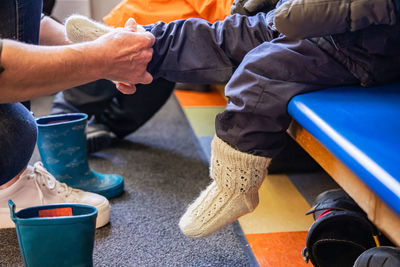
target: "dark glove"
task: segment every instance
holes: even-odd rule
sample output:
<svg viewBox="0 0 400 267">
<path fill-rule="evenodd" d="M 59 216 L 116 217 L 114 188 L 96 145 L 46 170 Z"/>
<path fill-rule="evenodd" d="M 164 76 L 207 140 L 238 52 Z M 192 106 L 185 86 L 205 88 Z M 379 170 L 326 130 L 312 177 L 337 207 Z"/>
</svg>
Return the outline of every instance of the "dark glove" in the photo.
<svg viewBox="0 0 400 267">
<path fill-rule="evenodd" d="M 278 1 L 279 0 L 234 0 L 234 1 L 231 7 L 231 14 L 239 14 L 246 15 L 251 16 L 249 15 L 254 15 L 259 12 L 265 12 L 265 13 L 273 9 Z"/>
</svg>

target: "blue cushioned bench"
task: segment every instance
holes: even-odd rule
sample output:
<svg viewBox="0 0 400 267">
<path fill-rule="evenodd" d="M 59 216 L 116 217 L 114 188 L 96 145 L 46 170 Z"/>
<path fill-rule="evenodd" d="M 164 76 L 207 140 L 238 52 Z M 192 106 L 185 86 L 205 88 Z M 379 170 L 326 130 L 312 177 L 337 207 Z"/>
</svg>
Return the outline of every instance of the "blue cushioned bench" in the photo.
<svg viewBox="0 0 400 267">
<path fill-rule="evenodd" d="M 398 245 L 400 245 L 400 83 L 368 88 L 354 87 L 337 87 L 300 95 L 293 98 L 288 105 L 288 111 L 294 120 L 289 129 L 289 133 L 325 170 L 367 213 L 370 220 Z"/>
</svg>

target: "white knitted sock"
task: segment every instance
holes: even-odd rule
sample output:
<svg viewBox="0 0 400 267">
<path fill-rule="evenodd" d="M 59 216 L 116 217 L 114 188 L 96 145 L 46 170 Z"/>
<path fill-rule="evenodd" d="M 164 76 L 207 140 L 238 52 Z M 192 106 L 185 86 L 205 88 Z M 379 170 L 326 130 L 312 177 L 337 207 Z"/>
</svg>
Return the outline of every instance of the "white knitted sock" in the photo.
<svg viewBox="0 0 400 267">
<path fill-rule="evenodd" d="M 258 194 L 258 190 L 267 172 L 267 168 L 271 159 L 244 153 L 234 149 L 215 135 L 212 144 L 212 154 L 210 170 L 210 175 L 214 180 L 187 209 L 185 213 L 180 220 L 179 225 L 182 232 L 189 237 L 201 237 L 206 236 L 220 229 L 236 220 L 237 218 L 254 210 L 259 201 Z"/>
<path fill-rule="evenodd" d="M 94 40 L 103 35 L 113 30 L 115 28 L 110 27 L 98 22 L 92 20 L 84 16 L 78 15 L 72 15 L 66 20 L 65 24 L 66 36 L 71 42 L 76 43 L 90 41 Z M 143 32 L 146 30 L 142 26 L 138 25 L 137 28 L 137 32 Z"/>
</svg>

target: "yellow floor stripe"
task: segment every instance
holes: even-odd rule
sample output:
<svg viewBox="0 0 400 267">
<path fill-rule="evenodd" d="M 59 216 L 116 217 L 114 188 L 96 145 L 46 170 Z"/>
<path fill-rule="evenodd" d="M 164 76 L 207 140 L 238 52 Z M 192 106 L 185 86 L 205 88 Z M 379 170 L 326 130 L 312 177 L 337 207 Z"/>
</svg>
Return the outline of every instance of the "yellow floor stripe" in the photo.
<svg viewBox="0 0 400 267">
<path fill-rule="evenodd" d="M 213 136 L 215 132 L 215 118 L 217 114 L 224 111 L 225 107 L 184 107 L 183 110 L 189 122 L 195 133 L 197 137 L 206 136 Z"/>
<path fill-rule="evenodd" d="M 307 231 L 313 222 L 312 216 L 306 216 L 305 213 L 310 207 L 309 205 L 291 182 L 286 175 L 268 175 L 264 181 L 260 189 L 260 202 L 257 208 L 251 213 L 239 218 L 239 222 L 245 234 L 271 233 L 278 232 Z"/>
</svg>

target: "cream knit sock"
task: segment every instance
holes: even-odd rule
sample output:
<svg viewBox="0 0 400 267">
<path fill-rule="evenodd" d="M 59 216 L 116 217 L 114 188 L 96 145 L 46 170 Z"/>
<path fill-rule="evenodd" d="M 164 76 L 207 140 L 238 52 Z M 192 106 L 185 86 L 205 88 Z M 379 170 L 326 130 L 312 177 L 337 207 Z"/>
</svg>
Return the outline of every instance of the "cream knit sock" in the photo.
<svg viewBox="0 0 400 267">
<path fill-rule="evenodd" d="M 90 41 L 94 40 L 103 35 L 113 30 L 115 28 L 110 27 L 98 22 L 96 22 L 84 16 L 78 15 L 72 15 L 66 20 L 65 24 L 66 36 L 71 42 L 76 43 Z M 145 29 L 141 26 L 137 24 L 137 32 L 145 32 Z"/>
<path fill-rule="evenodd" d="M 258 190 L 267 172 L 267 168 L 271 159 L 244 153 L 234 149 L 215 135 L 212 144 L 212 152 L 210 174 L 214 180 L 187 209 L 185 213 L 180 220 L 179 225 L 181 230 L 186 236 L 196 238 L 206 236 L 220 229 L 236 220 L 237 218 L 254 210 L 259 201 L 258 194 Z"/>
</svg>

